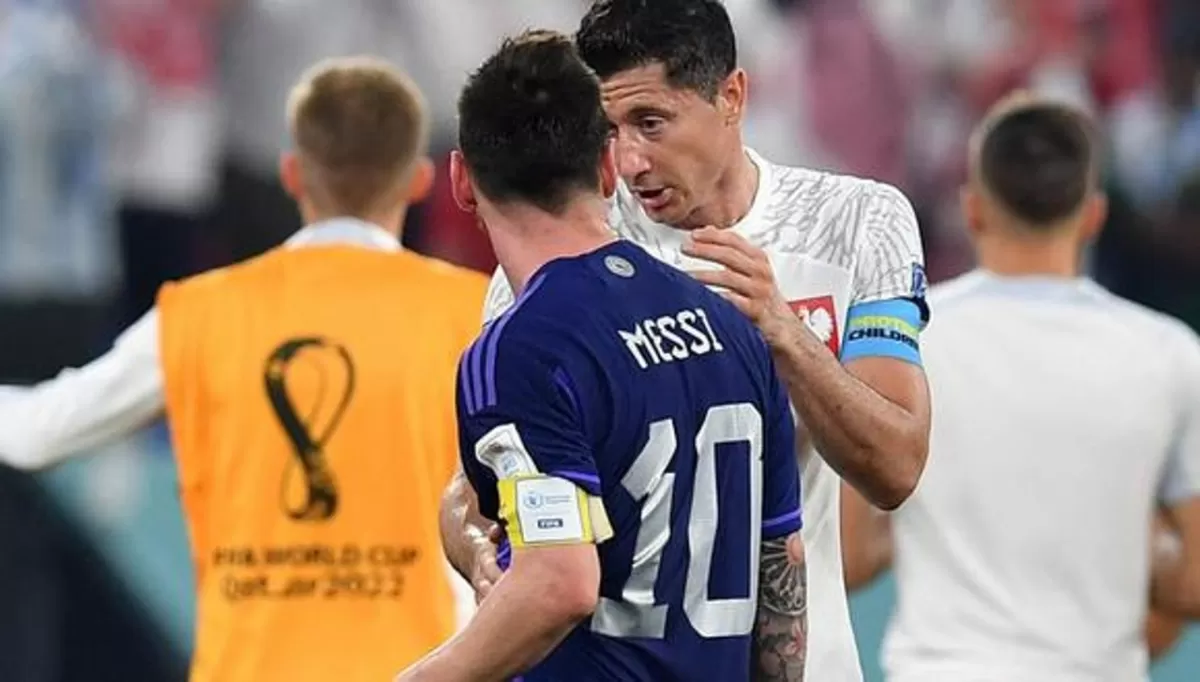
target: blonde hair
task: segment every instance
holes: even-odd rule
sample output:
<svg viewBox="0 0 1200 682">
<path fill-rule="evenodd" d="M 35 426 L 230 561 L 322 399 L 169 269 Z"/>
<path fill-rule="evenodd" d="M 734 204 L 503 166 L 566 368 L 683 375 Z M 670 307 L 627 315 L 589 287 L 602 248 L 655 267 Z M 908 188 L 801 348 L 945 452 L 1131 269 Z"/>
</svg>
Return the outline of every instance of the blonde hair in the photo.
<svg viewBox="0 0 1200 682">
<path fill-rule="evenodd" d="M 291 91 L 287 107 L 289 131 L 296 151 L 304 167 L 314 201 L 348 215 L 363 215 L 388 200 L 408 176 L 416 160 L 425 154 L 428 143 L 429 121 L 425 100 L 412 80 L 385 61 L 367 57 L 327 59 L 309 69 Z"/>
</svg>

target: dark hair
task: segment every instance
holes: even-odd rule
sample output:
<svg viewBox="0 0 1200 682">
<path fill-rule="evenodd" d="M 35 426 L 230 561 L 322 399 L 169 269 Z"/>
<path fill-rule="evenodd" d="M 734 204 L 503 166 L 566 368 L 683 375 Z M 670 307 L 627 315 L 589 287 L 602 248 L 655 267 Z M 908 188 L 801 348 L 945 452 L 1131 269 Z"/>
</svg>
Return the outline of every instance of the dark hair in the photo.
<svg viewBox="0 0 1200 682">
<path fill-rule="evenodd" d="M 560 213 L 575 191 L 598 191 L 600 181 L 599 168 L 610 133 L 610 124 L 605 117 L 596 76 L 581 60 L 570 37 L 551 31 L 530 31 L 508 40 L 470 77 L 459 98 L 459 146 L 477 186 L 489 198 L 497 202 L 524 201 L 552 213 Z"/>
<path fill-rule="evenodd" d="M 602 80 L 628 69 L 662 63 L 667 81 L 671 86 L 691 89 L 711 100 L 716 94 L 721 83 L 737 66 L 736 41 L 728 13 L 719 0 L 596 0 L 582 20 L 576 36 L 580 55 Z"/>
<path fill-rule="evenodd" d="M 1084 114 L 1066 105 L 1051 103 L 1036 103 L 1018 107 L 997 117 L 986 129 L 979 151 L 978 168 L 983 182 L 993 196 L 1018 218 L 1034 226 L 1050 226 L 1070 216 L 1078 210 L 1097 182 L 1097 152 L 1094 145 L 1090 122 Z"/>
</svg>

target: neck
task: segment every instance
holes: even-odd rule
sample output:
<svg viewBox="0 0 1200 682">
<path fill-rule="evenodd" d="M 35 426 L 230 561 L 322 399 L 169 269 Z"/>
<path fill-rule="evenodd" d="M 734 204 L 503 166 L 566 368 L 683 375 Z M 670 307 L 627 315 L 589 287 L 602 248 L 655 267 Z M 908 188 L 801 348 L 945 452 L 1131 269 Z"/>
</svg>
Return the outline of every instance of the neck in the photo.
<svg viewBox="0 0 1200 682">
<path fill-rule="evenodd" d="M 1012 229 L 996 235 L 980 237 L 977 244 L 978 264 L 985 269 L 1002 276 L 1038 276 L 1064 278 L 1075 278 L 1081 275 L 1080 251 L 1079 244 L 1073 231 L 1065 231 L 1048 234 L 1031 234 L 1026 230 Z"/>
<path fill-rule="evenodd" d="M 366 213 L 362 215 L 354 215 L 342 212 L 318 210 L 314 208 L 300 209 L 305 226 L 333 220 L 350 218 L 378 226 L 399 240 L 402 236 L 408 208 L 408 204 L 401 204 L 390 208 Z"/>
<path fill-rule="evenodd" d="M 606 222 L 603 201 L 590 199 L 574 202 L 562 215 L 553 215 L 527 205 L 511 205 L 495 208 L 485 220 L 497 259 L 515 292 L 522 292 L 533 274 L 550 261 L 560 258 L 578 256 L 595 250 L 615 241 L 616 237 Z"/>
<path fill-rule="evenodd" d="M 735 160 L 718 179 L 712 200 L 689 216 L 679 227 L 683 229 L 696 229 L 708 226 L 714 226 L 723 228 L 732 226 L 748 214 L 758 190 L 760 170 L 738 141 Z"/>
</svg>

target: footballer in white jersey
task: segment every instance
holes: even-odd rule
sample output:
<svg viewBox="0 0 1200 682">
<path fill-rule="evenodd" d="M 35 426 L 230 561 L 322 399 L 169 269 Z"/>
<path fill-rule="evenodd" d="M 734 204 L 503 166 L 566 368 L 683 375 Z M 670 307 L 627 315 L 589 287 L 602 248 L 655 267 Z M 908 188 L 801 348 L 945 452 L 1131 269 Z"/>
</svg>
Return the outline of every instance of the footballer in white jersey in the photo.
<svg viewBox="0 0 1200 682">
<path fill-rule="evenodd" d="M 966 221 L 976 246 L 980 269 L 934 288 L 929 298 L 939 317 L 923 338 L 923 356 L 934 394 L 929 463 L 917 491 L 890 518 L 898 603 L 884 644 L 884 665 L 890 682 L 1133 682 L 1149 679 L 1145 626 L 1150 607 L 1163 617 L 1200 616 L 1200 564 L 1151 569 L 1152 529 L 1158 509 L 1181 538 L 1185 563 L 1200 547 L 1200 338 L 1182 323 L 1112 295 L 1080 274 L 1080 254 L 1105 219 L 1104 199 L 1098 188 L 1097 155 L 1085 115 L 1064 105 L 1019 96 L 1001 103 L 979 128 L 972 142 L 971 177 L 963 196 Z M 848 558 L 873 554 L 850 543 L 869 539 L 861 533 L 847 537 Z"/>
<path fill-rule="evenodd" d="M 924 287 L 921 244 L 913 210 L 903 195 L 891 186 L 858 178 L 772 164 L 750 149 L 745 150 L 759 170 L 759 188 L 747 215 L 730 228 L 767 252 L 781 290 L 798 314 L 803 314 L 811 330 L 836 354 L 840 353 L 855 306 L 882 300 L 920 296 Z M 804 457 L 802 479 L 803 510 L 806 523 L 801 533 L 806 547 L 809 594 L 808 665 L 812 678 L 837 682 L 861 680 L 860 666 L 846 599 L 839 533 L 839 476 L 811 449 Z M 661 260 L 685 270 L 711 266 L 681 253 L 689 233 L 651 221 L 626 186 L 619 186 L 609 222 L 621 237 L 639 244 Z M 486 298 L 485 322 L 509 308 L 515 298 L 502 271 L 497 270 Z"/>
<path fill-rule="evenodd" d="M 805 551 L 787 570 L 807 577 L 807 596 L 791 594 L 793 607 L 808 614 L 808 631 L 770 633 L 756 640 L 756 657 L 774 659 L 780 674 L 766 679 L 859 682 L 862 676 L 846 603 L 839 547 L 839 480 L 830 464 L 881 508 L 895 508 L 917 484 L 927 449 L 929 400 L 917 340 L 928 316 L 920 238 L 912 208 L 897 189 L 869 180 L 774 165 L 744 147 L 740 127 L 747 94 L 747 74 L 737 66 L 735 40 L 728 16 L 720 0 L 597 0 L 582 20 L 575 41 L 581 56 L 600 77 L 604 108 L 614 130 L 612 150 L 623 181 L 614 198 L 612 226 L 619 234 L 723 293 L 756 324 L 768 343 L 801 425 L 821 455 L 805 457 L 802 485 Z M 470 493 L 457 483 L 443 506 L 443 535 L 448 559 L 483 595 L 497 576 L 481 568 L 494 562 L 481 538 L 482 524 L 470 517 Z M 488 311 L 493 315 L 513 300 L 503 277 L 495 278 Z M 808 660 L 791 655 L 807 641 Z"/>
</svg>

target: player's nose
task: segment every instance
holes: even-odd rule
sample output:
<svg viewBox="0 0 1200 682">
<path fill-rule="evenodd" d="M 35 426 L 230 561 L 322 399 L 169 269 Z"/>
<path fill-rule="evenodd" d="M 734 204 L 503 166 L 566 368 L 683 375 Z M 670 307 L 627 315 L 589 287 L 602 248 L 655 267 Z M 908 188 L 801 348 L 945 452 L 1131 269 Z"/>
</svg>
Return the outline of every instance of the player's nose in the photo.
<svg viewBox="0 0 1200 682">
<path fill-rule="evenodd" d="M 615 147 L 615 153 L 618 172 L 627 182 L 651 170 L 651 165 L 649 157 L 644 151 L 641 145 L 627 136 L 622 136 L 617 139 Z"/>
</svg>

